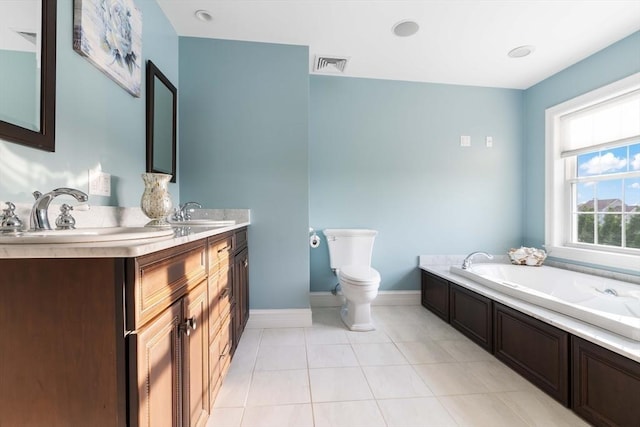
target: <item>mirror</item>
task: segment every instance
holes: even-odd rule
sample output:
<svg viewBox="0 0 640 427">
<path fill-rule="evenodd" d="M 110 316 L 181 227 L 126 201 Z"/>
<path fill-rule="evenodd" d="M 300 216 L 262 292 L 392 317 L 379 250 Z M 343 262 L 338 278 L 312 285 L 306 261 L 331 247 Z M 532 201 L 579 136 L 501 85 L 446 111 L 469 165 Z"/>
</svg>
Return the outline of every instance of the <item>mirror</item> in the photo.
<svg viewBox="0 0 640 427">
<path fill-rule="evenodd" d="M 51 152 L 55 151 L 56 30 L 57 0 L 6 0 L 0 2 L 0 139 L 10 141 Z"/>
<path fill-rule="evenodd" d="M 177 182 L 176 175 L 176 126 L 177 90 L 151 61 L 147 61 L 146 88 L 146 137 L 147 141 L 146 172 L 172 174 L 171 182 Z"/>
</svg>

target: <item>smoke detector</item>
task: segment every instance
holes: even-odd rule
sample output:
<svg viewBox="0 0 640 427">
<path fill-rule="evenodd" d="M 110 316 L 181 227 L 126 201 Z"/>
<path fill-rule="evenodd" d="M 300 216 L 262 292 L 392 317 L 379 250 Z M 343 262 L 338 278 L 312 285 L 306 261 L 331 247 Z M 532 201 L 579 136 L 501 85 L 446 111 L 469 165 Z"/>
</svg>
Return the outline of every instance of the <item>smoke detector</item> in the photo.
<svg viewBox="0 0 640 427">
<path fill-rule="evenodd" d="M 325 56 L 316 56 L 314 61 L 313 72 L 332 73 L 344 73 L 349 57 Z"/>
</svg>

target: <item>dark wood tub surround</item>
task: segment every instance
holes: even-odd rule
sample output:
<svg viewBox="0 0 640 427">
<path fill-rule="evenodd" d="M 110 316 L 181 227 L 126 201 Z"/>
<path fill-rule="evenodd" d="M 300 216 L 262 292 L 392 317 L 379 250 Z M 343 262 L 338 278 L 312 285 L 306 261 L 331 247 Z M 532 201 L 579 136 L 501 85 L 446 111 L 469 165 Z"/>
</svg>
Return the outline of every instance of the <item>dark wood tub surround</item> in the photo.
<svg viewBox="0 0 640 427">
<path fill-rule="evenodd" d="M 640 427 L 640 363 L 604 348 L 521 312 L 437 275 L 423 270 L 422 275 L 422 305 L 441 318 L 552 397 L 595 426 Z"/>
</svg>

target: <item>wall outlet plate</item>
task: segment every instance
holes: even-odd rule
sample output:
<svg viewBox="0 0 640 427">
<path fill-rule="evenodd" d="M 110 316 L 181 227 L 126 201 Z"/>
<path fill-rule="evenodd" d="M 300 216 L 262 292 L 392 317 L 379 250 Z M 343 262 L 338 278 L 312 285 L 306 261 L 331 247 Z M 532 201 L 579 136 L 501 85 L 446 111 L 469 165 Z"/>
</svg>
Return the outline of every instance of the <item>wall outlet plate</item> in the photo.
<svg viewBox="0 0 640 427">
<path fill-rule="evenodd" d="M 471 137 L 469 136 L 464 135 L 460 137 L 460 146 L 463 147 L 470 147 L 471 145 Z"/>
</svg>

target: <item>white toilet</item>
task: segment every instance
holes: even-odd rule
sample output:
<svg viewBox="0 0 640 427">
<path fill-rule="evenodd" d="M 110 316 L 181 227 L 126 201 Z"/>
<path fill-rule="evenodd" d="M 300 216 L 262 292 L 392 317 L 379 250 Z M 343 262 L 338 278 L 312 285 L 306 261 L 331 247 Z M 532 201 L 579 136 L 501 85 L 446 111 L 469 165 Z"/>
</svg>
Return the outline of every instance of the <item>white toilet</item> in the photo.
<svg viewBox="0 0 640 427">
<path fill-rule="evenodd" d="M 337 276 L 341 289 L 346 301 L 341 310 L 341 316 L 343 321 L 350 330 L 357 331 L 369 331 L 375 329 L 371 317 L 371 303 L 377 295 L 380 282 L 380 275 L 375 269 L 371 268 L 371 259 L 374 241 L 377 231 L 366 229 L 325 229 L 323 232 L 326 237 L 329 250 L 330 266 Z"/>
</svg>

